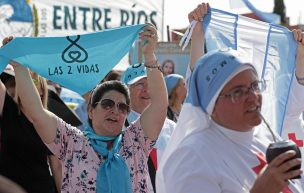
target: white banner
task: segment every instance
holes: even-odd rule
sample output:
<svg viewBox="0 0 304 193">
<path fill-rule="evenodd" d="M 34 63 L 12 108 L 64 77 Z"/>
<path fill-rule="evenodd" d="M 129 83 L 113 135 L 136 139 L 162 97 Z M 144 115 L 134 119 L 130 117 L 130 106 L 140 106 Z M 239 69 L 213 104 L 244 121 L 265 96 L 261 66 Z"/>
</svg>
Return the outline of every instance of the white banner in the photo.
<svg viewBox="0 0 304 193">
<path fill-rule="evenodd" d="M 33 0 L 28 4 L 29 1 L 21 0 L 0 0 L 0 13 L 1 13 L 6 13 L 4 18 L 2 14 L 0 16 L 0 27 L 3 28 L 3 22 L 1 22 L 1 16 L 8 26 L 10 24 L 10 20 L 20 24 L 27 24 L 26 28 L 28 32 L 29 24 L 31 25 L 31 35 L 37 35 L 42 37 L 49 36 L 61 36 L 81 34 L 117 27 L 136 24 L 151 23 L 155 25 L 161 33 L 158 35 L 162 35 L 163 25 L 163 0 L 144 1 L 136 0 L 54 0 Z M 5 35 L 0 31 L 0 36 L 6 36 L 12 34 L 16 36 L 29 36 L 28 33 L 24 33 L 18 34 L 13 31 L 9 31 L 10 28 L 5 28 Z M 17 15 L 24 14 L 26 9 L 26 12 L 32 12 L 33 17 L 24 22 L 19 18 L 23 18 L 27 16 L 14 17 Z"/>
</svg>

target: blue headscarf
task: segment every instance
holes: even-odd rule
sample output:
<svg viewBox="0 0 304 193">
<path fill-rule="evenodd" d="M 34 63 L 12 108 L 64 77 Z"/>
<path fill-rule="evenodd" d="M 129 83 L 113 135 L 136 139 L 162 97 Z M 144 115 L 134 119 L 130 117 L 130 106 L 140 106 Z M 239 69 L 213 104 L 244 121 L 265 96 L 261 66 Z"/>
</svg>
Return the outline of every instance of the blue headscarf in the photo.
<svg viewBox="0 0 304 193">
<path fill-rule="evenodd" d="M 170 74 L 164 77 L 164 79 L 165 81 L 168 94 L 170 96 L 172 91 L 176 86 L 178 84 L 179 80 L 184 79 L 184 77 L 178 74 Z"/>
<path fill-rule="evenodd" d="M 190 103 L 194 106 L 200 106 L 204 112 L 210 115 L 212 113 L 215 101 L 219 93 L 224 86 L 227 81 L 232 78 L 241 67 L 245 64 L 238 56 L 239 53 L 237 51 L 230 49 L 224 50 L 215 50 L 209 52 L 198 60 L 190 80 L 188 96 L 186 99 L 186 103 Z M 254 69 L 254 67 L 248 64 L 243 67 L 250 68 Z"/>
<path fill-rule="evenodd" d="M 97 135 L 90 126 L 83 131 L 84 135 L 88 137 L 92 146 L 96 152 L 103 157 L 108 158 L 103 162 L 98 171 L 96 181 L 96 185 L 97 193 L 131 193 L 132 191 L 130 175 L 128 168 L 123 158 L 119 155 L 119 151 L 121 147 L 122 133 L 116 137 L 108 137 Z M 111 150 L 108 150 L 108 142 L 114 140 L 113 146 Z"/>
</svg>

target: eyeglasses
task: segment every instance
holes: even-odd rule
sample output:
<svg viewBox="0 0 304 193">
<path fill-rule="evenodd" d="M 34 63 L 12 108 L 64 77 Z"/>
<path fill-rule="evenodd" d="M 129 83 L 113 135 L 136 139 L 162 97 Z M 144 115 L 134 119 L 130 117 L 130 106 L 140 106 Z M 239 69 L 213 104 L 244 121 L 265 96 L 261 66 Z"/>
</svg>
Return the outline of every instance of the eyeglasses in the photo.
<svg viewBox="0 0 304 193">
<path fill-rule="evenodd" d="M 142 90 L 142 89 L 147 88 L 147 83 L 139 82 L 132 85 L 137 89 Z"/>
<path fill-rule="evenodd" d="M 115 103 L 116 102 L 110 99 L 104 99 L 100 101 L 95 103 L 95 105 L 98 104 L 100 104 L 101 107 L 106 110 L 110 110 L 114 108 L 114 106 L 118 106 L 117 107 L 120 113 L 124 114 L 128 114 L 130 111 L 130 106 L 125 103 L 119 103 L 121 102 Z"/>
<path fill-rule="evenodd" d="M 238 103 L 242 101 L 249 96 L 249 92 L 251 91 L 255 93 L 255 94 L 259 94 L 266 90 L 266 84 L 264 80 L 262 81 L 256 81 L 251 84 L 250 87 L 242 86 L 236 88 L 225 94 L 223 94 L 219 95 L 219 98 L 223 98 L 222 97 L 226 98 L 230 98 L 233 104 L 234 103 Z"/>
</svg>

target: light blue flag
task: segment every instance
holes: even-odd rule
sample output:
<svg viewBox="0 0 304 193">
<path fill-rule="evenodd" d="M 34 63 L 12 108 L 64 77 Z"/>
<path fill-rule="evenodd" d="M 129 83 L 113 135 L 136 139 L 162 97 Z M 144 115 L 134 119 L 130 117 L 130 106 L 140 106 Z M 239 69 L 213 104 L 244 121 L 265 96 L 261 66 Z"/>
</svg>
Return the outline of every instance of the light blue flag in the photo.
<svg viewBox="0 0 304 193">
<path fill-rule="evenodd" d="M 145 25 L 135 25 L 131 26 L 127 26 L 114 29 L 105 30 L 100 32 L 82 35 L 62 37 L 54 37 L 32 38 L 25 37 L 19 38 L 15 38 L 9 43 L 0 49 L 0 72 L 2 72 L 9 61 L 9 60 L 13 60 L 29 68 L 33 71 L 44 77 L 72 90 L 82 95 L 94 88 L 103 78 L 121 59 L 129 50 L 132 44 L 138 36 L 138 34 Z"/>
<path fill-rule="evenodd" d="M 27 37 L 32 36 L 33 32 L 33 14 L 30 6 L 27 2 L 26 0 L 0 0 L 0 27 L 1 25 L 0 32 L 0 38 L 1 40 L 10 35 L 12 35 L 15 37 Z"/>
<path fill-rule="evenodd" d="M 215 9 L 209 9 L 208 13 L 204 18 L 203 23 L 207 32 L 205 34 L 207 50 L 221 49 L 230 47 L 241 52 L 244 60 L 254 65 L 261 79 L 265 79 L 267 84 L 267 88 L 263 95 L 263 100 L 262 113 L 270 124 L 271 128 L 277 130 L 278 133 L 281 134 L 291 83 L 294 76 L 295 66 L 295 60 L 297 44 L 291 31 L 284 27 L 258 21 L 242 16 Z"/>
<path fill-rule="evenodd" d="M 30 7 L 29 4 L 27 4 L 26 0 L 0 0 L 0 9 L 4 6 L 11 6 L 13 9 L 13 14 L 8 18 L 6 18 L 10 21 L 29 22 L 33 22 L 33 15 Z M 6 11 L 8 11 L 7 9 Z"/>
<path fill-rule="evenodd" d="M 273 13 L 269 13 L 263 12 L 259 10 L 251 3 L 250 2 L 249 0 L 242 0 L 249 9 L 253 12 L 261 19 L 266 22 L 275 24 L 279 24 L 280 22 L 280 15 Z"/>
</svg>

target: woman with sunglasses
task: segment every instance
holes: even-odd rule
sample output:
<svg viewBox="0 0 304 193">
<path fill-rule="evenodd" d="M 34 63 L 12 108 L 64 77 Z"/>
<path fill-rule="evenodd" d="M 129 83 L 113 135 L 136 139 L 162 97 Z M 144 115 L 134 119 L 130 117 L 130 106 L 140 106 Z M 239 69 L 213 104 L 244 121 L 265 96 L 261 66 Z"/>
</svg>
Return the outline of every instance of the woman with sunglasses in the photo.
<svg viewBox="0 0 304 193">
<path fill-rule="evenodd" d="M 53 177 L 54 177 L 59 186 L 61 179 L 61 168 L 60 161 L 50 152 L 37 133 L 32 123 L 30 118 L 26 116 L 24 107 L 20 103 L 20 94 L 16 90 L 13 66 L 8 65 L 3 74 L 1 74 L 0 89 L 0 131 L 1 135 L 0 160 L 0 174 L 8 178 L 18 184 L 28 192 L 37 193 L 45 192 L 46 193 L 53 193 L 57 192 Z M 34 73 L 31 73 L 35 87 L 39 94 L 38 101 L 41 101 L 43 108 L 47 108 L 47 100 L 48 94 L 46 80 Z M 51 166 L 51 173 L 49 169 Z"/>
<path fill-rule="evenodd" d="M 22 95 L 21 102 L 28 115 L 33 121 L 35 128 L 42 139 L 53 153 L 63 162 L 63 179 L 61 192 L 92 192 L 133 193 L 147 192 L 147 176 L 148 172 L 147 161 L 150 152 L 158 136 L 166 117 L 166 108 L 168 105 L 167 95 L 162 74 L 159 70 L 156 58 L 154 52 L 157 42 L 157 32 L 154 26 L 148 26 L 140 33 L 140 37 L 144 43 L 142 48 L 145 59 L 145 65 L 148 69 L 147 75 L 148 79 L 151 103 L 137 120 L 133 123 L 123 132 L 122 129 L 129 110 L 129 103 L 130 101 L 128 89 L 124 84 L 118 81 L 111 81 L 100 84 L 92 91 L 88 108 L 89 127 L 83 132 L 67 124 L 62 120 L 42 107 L 41 103 L 37 103 L 39 97 L 35 90 L 27 69 L 15 63 L 16 80 L 18 91 Z"/>
</svg>

